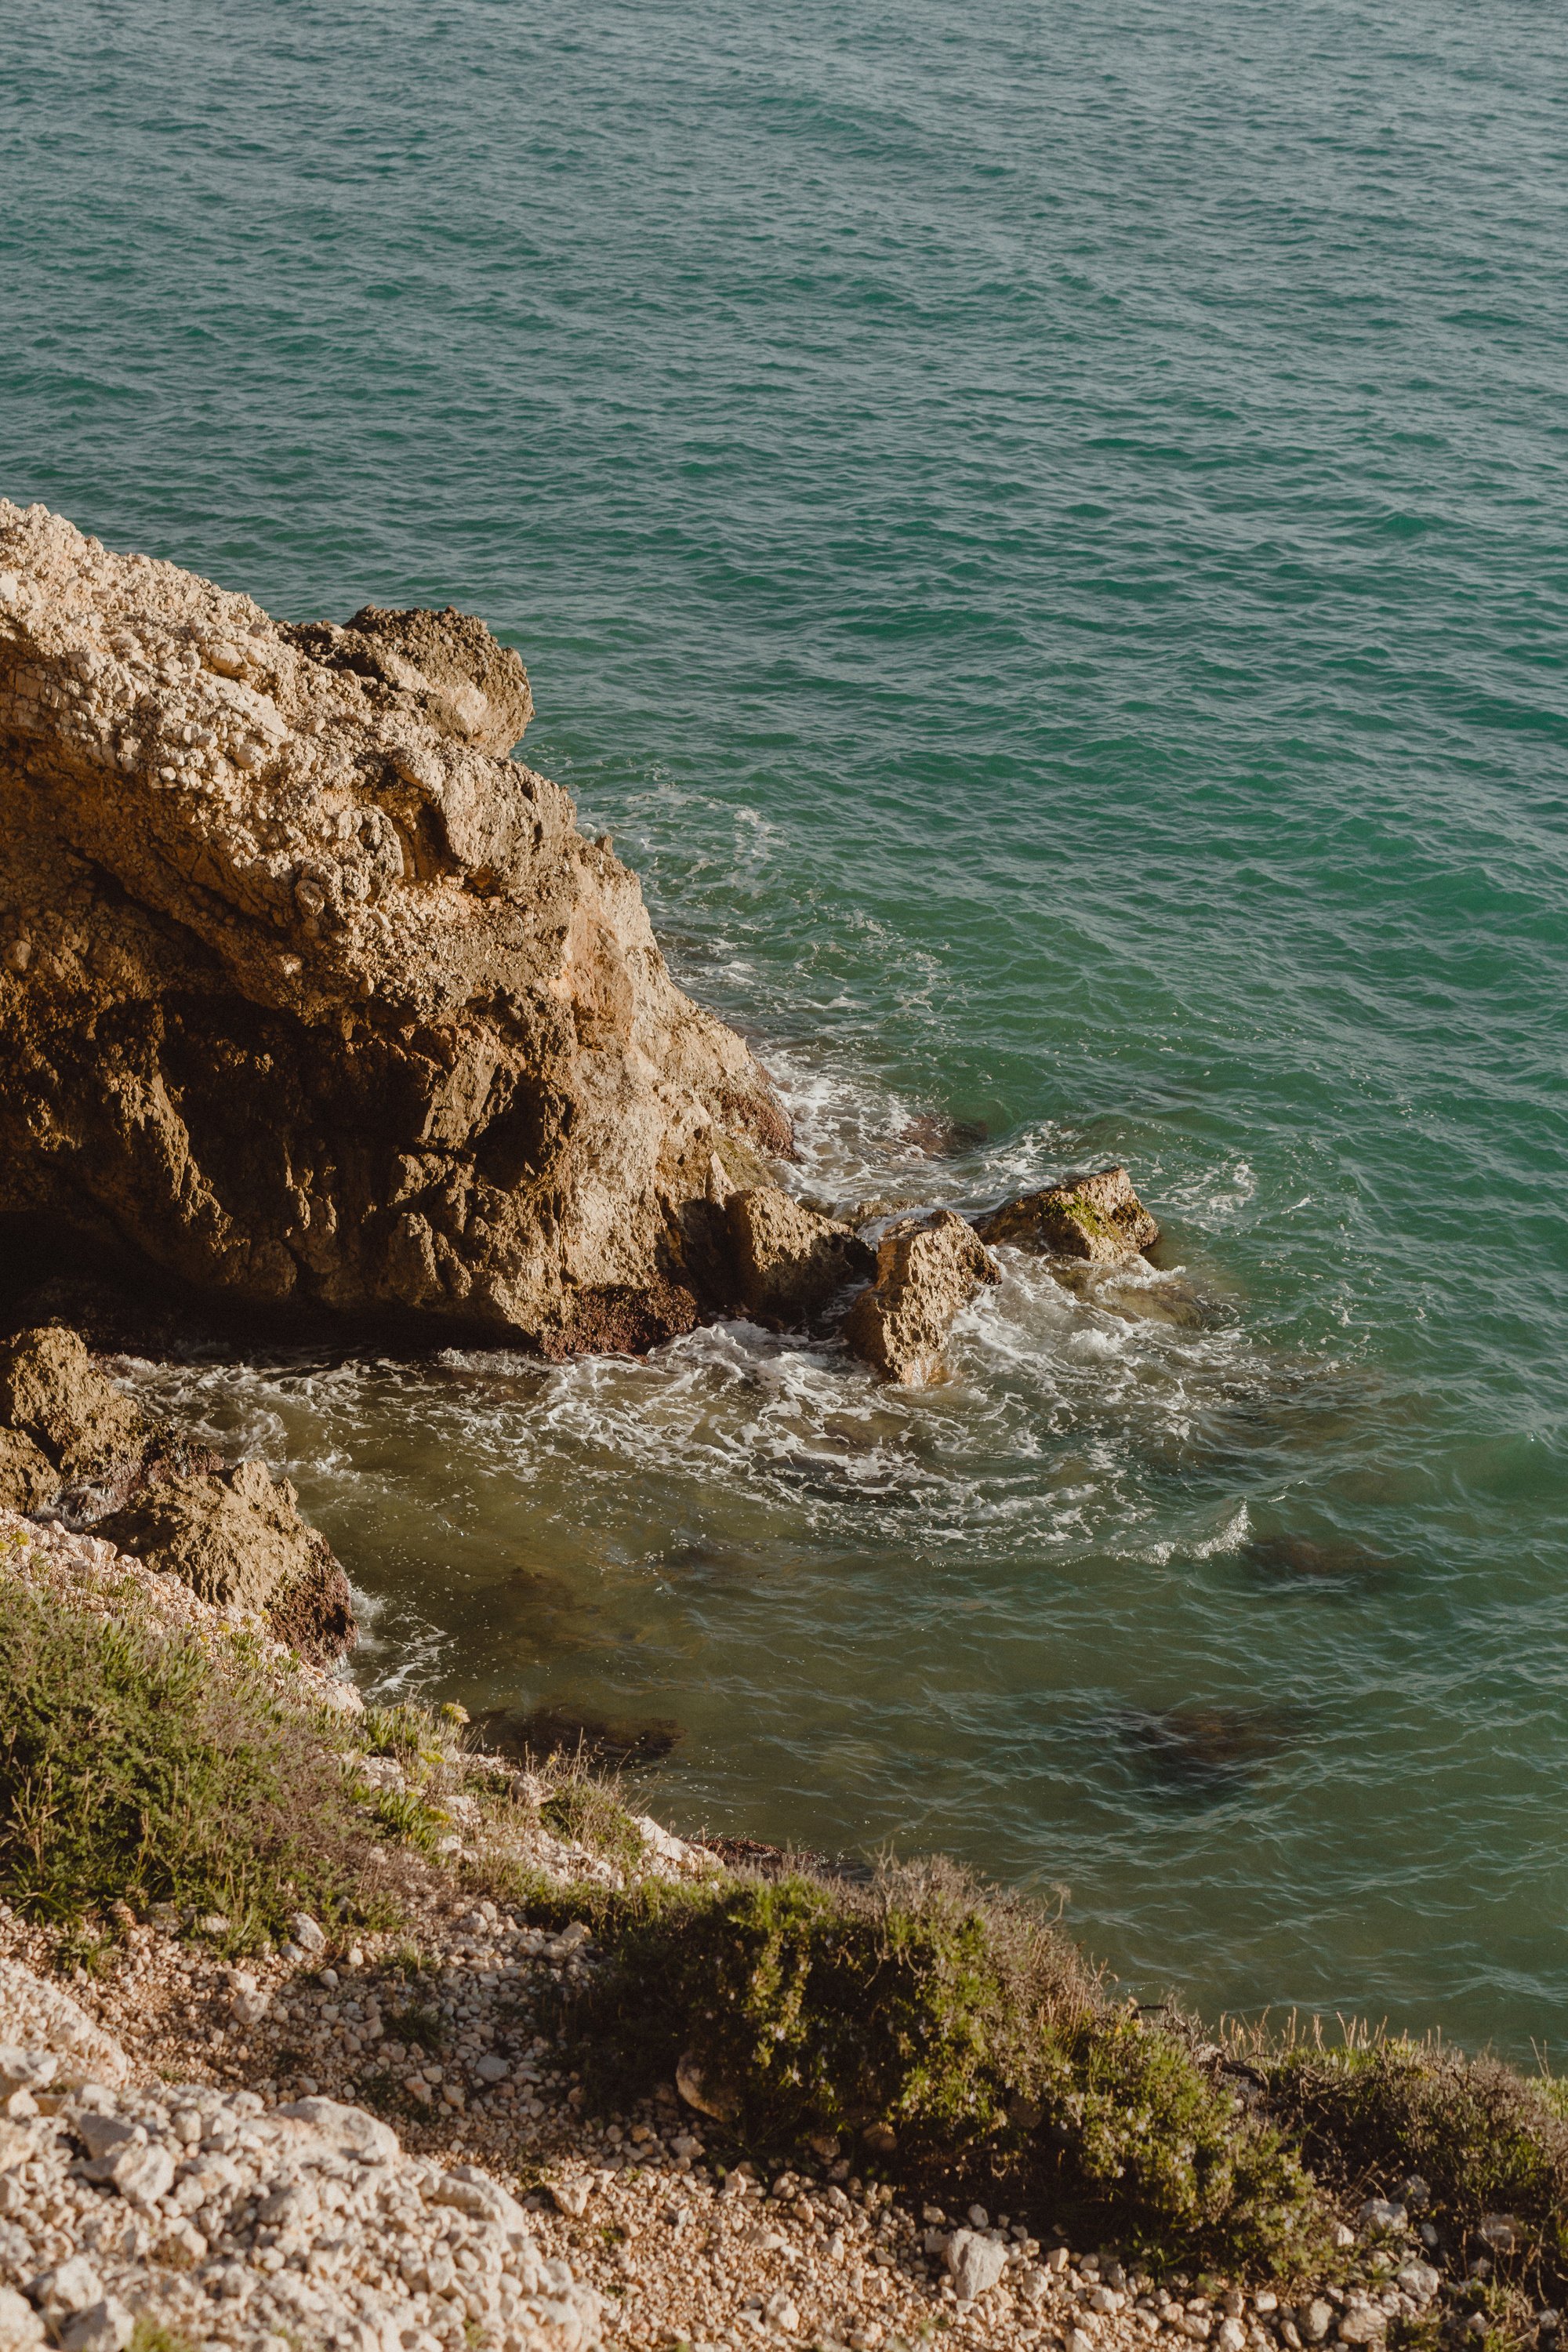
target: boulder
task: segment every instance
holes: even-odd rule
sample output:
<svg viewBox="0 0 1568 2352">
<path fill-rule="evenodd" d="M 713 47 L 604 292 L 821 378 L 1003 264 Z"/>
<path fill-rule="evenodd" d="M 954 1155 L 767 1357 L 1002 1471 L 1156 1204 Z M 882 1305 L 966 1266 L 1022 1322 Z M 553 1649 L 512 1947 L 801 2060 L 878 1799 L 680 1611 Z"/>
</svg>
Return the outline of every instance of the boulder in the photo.
<svg viewBox="0 0 1568 2352">
<path fill-rule="evenodd" d="M 400 2156 L 400 2144 L 394 2128 L 364 2109 L 327 2097 L 312 2095 L 278 2107 L 279 2116 L 305 2123 L 349 2159 L 365 2166 L 395 2164 Z"/>
<path fill-rule="evenodd" d="M 111 552 L 45 509 L 0 507 L 0 1215 L 65 1238 L 107 1269 L 135 1265 L 246 1311 L 492 1335 L 555 1356 L 602 1346 L 644 1348 L 724 1307 L 710 1278 L 722 1191 L 766 1181 L 763 1157 L 791 1150 L 789 1125 L 744 1043 L 674 986 L 635 881 L 604 841 L 584 838 L 565 792 L 500 752 L 531 709 L 522 665 L 465 615 L 364 609 L 346 629 L 279 626 L 254 603 L 165 563 Z"/>
<path fill-rule="evenodd" d="M 206 1601 L 242 1606 L 266 1614 L 276 1635 L 315 1664 L 334 1661 L 353 1642 L 355 1632 L 347 1578 L 323 1538 L 300 1517 L 295 1490 L 254 1461 L 226 1468 L 220 1456 L 187 1442 L 142 1412 L 99 1368 L 78 1333 L 59 1324 L 26 1329 L 0 1349 L 0 1505 L 34 1513 L 63 1494 L 78 1520 L 157 1571 L 176 1574 Z"/>
<path fill-rule="evenodd" d="M 497 643 L 482 622 L 454 608 L 395 610 L 366 605 L 342 628 L 328 622 L 280 627 L 279 635 L 326 667 L 353 673 L 368 683 L 371 702 L 392 712 L 415 707 L 436 730 L 494 755 L 508 754 L 521 738 L 535 712 L 526 669 L 516 652 Z"/>
<path fill-rule="evenodd" d="M 59 1475 L 30 1436 L 14 1428 L 0 1428 L 0 1506 L 22 1514 L 35 1513 L 50 1501 L 61 1486 Z"/>
<path fill-rule="evenodd" d="M 221 1605 L 235 1604 L 267 1615 L 278 1635 L 311 1660 L 323 1663 L 341 1655 L 354 1635 L 347 1579 L 321 1537 L 300 1517 L 297 1492 L 288 1481 L 273 1479 L 264 1464 L 252 1460 L 215 1475 L 168 1477 L 150 1486 L 128 1507 L 94 1521 L 94 1531 L 155 1570 L 177 1575 L 204 1600 Z"/>
<path fill-rule="evenodd" d="M 153 1434 L 153 1424 L 95 1364 L 78 1333 L 53 1324 L 26 1330 L 0 1349 L 0 1420 L 30 1441 L 61 1474 L 53 1484 L 101 1478 L 142 1455 Z"/>
<path fill-rule="evenodd" d="M 724 1214 L 733 1255 L 735 1294 L 738 1305 L 753 1320 L 777 1329 L 798 1329 L 809 1324 L 848 1281 L 870 1279 L 876 1269 L 876 1254 L 850 1229 L 804 1205 L 775 1186 L 763 1185 L 735 1192 L 724 1202 Z"/>
<path fill-rule="evenodd" d="M 22 2294 L 9 2287 L 0 2287 L 0 2352 L 23 2352 L 23 2348 L 43 2345 L 46 2337 L 45 2323 Z"/>
<path fill-rule="evenodd" d="M 1119 1165 L 1090 1174 L 1069 1176 L 1063 1182 L 1017 1198 L 976 1222 L 975 1229 L 984 1241 L 1103 1265 L 1125 1264 L 1151 1247 L 1161 1236 L 1157 1223 L 1137 1198 L 1126 1169 Z"/>
<path fill-rule="evenodd" d="M 1007 2250 L 1004 2242 L 970 2228 L 954 2231 L 946 2249 L 946 2264 L 953 2284 L 954 2299 L 961 2303 L 973 2302 L 997 2286 L 1006 2267 Z"/>
<path fill-rule="evenodd" d="M 942 1376 L 942 1349 L 955 1317 L 987 1286 L 1000 1281 L 1000 1271 L 969 1223 L 952 1211 L 940 1210 L 925 1219 L 903 1221 L 888 1231 L 878 1246 L 876 1283 L 854 1300 L 843 1327 L 843 1338 L 853 1351 L 889 1379 L 904 1385 L 924 1385 Z"/>
</svg>

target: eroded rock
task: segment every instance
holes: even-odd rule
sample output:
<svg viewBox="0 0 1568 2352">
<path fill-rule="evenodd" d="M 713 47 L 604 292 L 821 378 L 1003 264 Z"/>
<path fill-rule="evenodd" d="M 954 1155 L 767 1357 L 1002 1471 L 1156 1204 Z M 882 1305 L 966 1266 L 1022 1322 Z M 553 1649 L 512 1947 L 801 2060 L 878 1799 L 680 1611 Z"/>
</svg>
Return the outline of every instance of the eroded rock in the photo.
<svg viewBox="0 0 1568 2352">
<path fill-rule="evenodd" d="M 140 1410 L 96 1363 L 77 1331 L 54 1324 L 26 1329 L 0 1349 L 0 1505 L 25 1512 L 60 1509 L 159 1572 L 176 1574 L 205 1601 L 242 1606 L 268 1616 L 277 1635 L 315 1664 L 336 1660 L 353 1641 L 355 1630 L 347 1578 L 323 1538 L 300 1517 L 295 1490 L 255 1460 L 229 1467 L 205 1447 L 191 1444 Z"/>
<path fill-rule="evenodd" d="M 352 1640 L 354 1629 L 347 1579 L 321 1536 L 302 1520 L 292 1484 L 274 1478 L 260 1461 L 249 1460 L 215 1475 L 172 1477 L 153 1486 L 132 1504 L 95 1522 L 95 1532 L 159 1571 L 177 1575 L 204 1600 L 222 1605 L 235 1604 L 267 1615 L 278 1635 L 315 1663 L 340 1655 Z"/>
<path fill-rule="evenodd" d="M 0 1349 L 0 1420 L 30 1442 L 59 1473 L 53 1485 L 101 1477 L 142 1454 L 152 1435 L 152 1423 L 94 1363 L 79 1334 L 64 1327 L 51 1325 L 25 1331 Z"/>
<path fill-rule="evenodd" d="M 1120 1165 L 1092 1173 L 1068 1177 L 1063 1182 L 1018 1198 L 975 1223 L 982 1240 L 1101 1265 L 1125 1264 L 1148 1249 L 1160 1238 L 1160 1226 L 1138 1199 L 1126 1169 Z"/>
<path fill-rule="evenodd" d="M 280 627 L 249 600 L 148 558 L 113 554 L 44 509 L 0 505 L 0 1213 L 47 1218 L 122 1263 L 132 1253 L 208 1297 L 254 1308 L 485 1328 L 559 1355 L 584 1348 L 647 1346 L 718 1308 L 707 1280 L 715 1159 L 765 1175 L 757 1153 L 789 1150 L 788 1124 L 743 1042 L 673 985 L 633 877 L 604 844 L 584 840 L 564 792 L 498 751 L 528 715 L 522 666 L 464 615 L 363 611 L 347 630 Z"/>
<path fill-rule="evenodd" d="M 33 1440 L 22 1431 L 0 1427 L 0 1506 L 26 1514 L 36 1512 L 53 1498 L 61 1485 L 59 1475 Z"/>
<path fill-rule="evenodd" d="M 733 1255 L 737 1302 L 749 1318 L 774 1328 L 794 1329 L 806 1327 L 848 1281 L 870 1279 L 876 1269 L 876 1253 L 849 1228 L 800 1203 L 776 1186 L 764 1185 L 734 1192 L 723 1204 Z"/>
<path fill-rule="evenodd" d="M 972 1227 L 952 1211 L 940 1210 L 923 1220 L 904 1222 L 889 1230 L 878 1245 L 876 1282 L 854 1301 L 843 1326 L 843 1337 L 852 1350 L 889 1378 L 903 1385 L 924 1385 L 942 1376 L 942 1350 L 955 1317 L 987 1286 L 1000 1281 L 1000 1271 Z"/>
<path fill-rule="evenodd" d="M 407 709 L 409 698 L 434 727 L 494 755 L 505 755 L 520 740 L 534 713 L 526 668 L 516 652 L 497 643 L 482 622 L 454 608 L 393 610 L 366 605 L 343 628 L 323 622 L 279 629 L 280 635 L 325 667 L 352 673 L 384 691 L 378 698 L 384 709 Z"/>
</svg>

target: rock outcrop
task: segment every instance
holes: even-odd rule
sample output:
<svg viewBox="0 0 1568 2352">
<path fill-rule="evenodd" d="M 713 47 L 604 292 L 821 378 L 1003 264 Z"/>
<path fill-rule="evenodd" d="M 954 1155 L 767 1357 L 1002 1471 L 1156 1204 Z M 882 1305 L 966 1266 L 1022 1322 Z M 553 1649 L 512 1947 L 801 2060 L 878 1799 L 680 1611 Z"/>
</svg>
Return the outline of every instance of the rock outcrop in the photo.
<svg viewBox="0 0 1568 2352">
<path fill-rule="evenodd" d="M 58 1472 L 34 1441 L 20 1430 L 0 1427 L 0 1507 L 25 1514 L 32 1514 L 46 1506 L 58 1491 L 61 1482 Z"/>
<path fill-rule="evenodd" d="M 1044 1255 L 1072 1258 L 1096 1265 L 1125 1265 L 1153 1245 L 1160 1238 L 1160 1227 L 1136 1196 L 1127 1169 L 1119 1165 L 1090 1174 L 1069 1176 L 1063 1182 L 1018 1198 L 976 1222 L 976 1230 L 985 1243 L 1010 1244 Z"/>
<path fill-rule="evenodd" d="M 275 1480 L 260 1461 L 247 1460 L 219 1473 L 169 1478 L 149 1486 L 137 1501 L 94 1522 L 94 1532 L 160 1572 L 178 1575 L 202 1599 L 221 1605 L 234 1604 L 266 1614 L 276 1634 L 313 1662 L 341 1655 L 353 1641 L 354 1629 L 347 1581 L 324 1540 L 300 1517 L 297 1492 L 289 1482 Z"/>
<path fill-rule="evenodd" d="M 26 1513 L 56 1507 L 156 1571 L 176 1575 L 208 1602 L 237 1605 L 267 1616 L 277 1636 L 317 1664 L 338 1658 L 356 1634 L 347 1579 L 323 1538 L 300 1518 L 295 1489 L 253 1459 L 230 1467 L 208 1449 L 190 1444 L 144 1413 L 100 1370 L 74 1329 L 50 1324 L 21 1332 L 0 1349 L 0 1505 Z"/>
<path fill-rule="evenodd" d="M 162 562 L 110 552 L 44 509 L 0 508 L 0 1215 L 36 1219 L 243 1307 L 489 1331 L 547 1352 L 647 1345 L 713 1311 L 723 1197 L 767 1177 L 762 1155 L 788 1151 L 789 1126 L 744 1044 L 675 987 L 653 937 L 637 881 L 603 843 L 584 839 L 566 793 L 505 755 L 532 708 L 521 663 L 462 614 L 363 610 L 348 626 L 277 625 L 256 604 Z"/>
<path fill-rule="evenodd" d="M 999 1269 L 972 1227 L 952 1211 L 940 1210 L 924 1219 L 902 1221 L 885 1233 L 877 1248 L 877 1281 L 852 1303 L 843 1327 L 843 1337 L 852 1350 L 891 1381 L 909 1386 L 925 1385 L 943 1376 L 942 1350 L 955 1317 L 986 1286 L 1001 1280 Z"/>
<path fill-rule="evenodd" d="M 132 1402 L 98 1370 L 78 1333 L 52 1325 L 25 1331 L 0 1348 L 0 1418 L 14 1436 L 23 1438 L 55 1471 L 52 1492 L 66 1485 L 110 1479 L 139 1464 L 153 1436 L 152 1426 Z"/>
<path fill-rule="evenodd" d="M 723 1204 L 732 1254 L 736 1303 L 748 1317 L 772 1328 L 798 1330 L 810 1325 L 848 1282 L 868 1280 L 876 1271 L 876 1254 L 851 1228 L 800 1203 L 776 1186 L 760 1186 L 735 1192 Z"/>
</svg>

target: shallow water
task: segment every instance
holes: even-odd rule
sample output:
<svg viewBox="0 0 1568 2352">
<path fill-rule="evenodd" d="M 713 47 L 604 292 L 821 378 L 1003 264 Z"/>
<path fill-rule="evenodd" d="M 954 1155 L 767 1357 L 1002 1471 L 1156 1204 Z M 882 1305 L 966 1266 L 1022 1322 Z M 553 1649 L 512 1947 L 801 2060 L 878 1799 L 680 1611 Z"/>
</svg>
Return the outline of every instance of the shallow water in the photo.
<svg viewBox="0 0 1568 2352">
<path fill-rule="evenodd" d="M 1074 1927 L 1134 1984 L 1220 2006 L 1352 2009 L 1523 2047 L 1568 2035 L 1565 1093 L 1565 153 L 1555 20 L 1533 4 L 981 5 L 579 7 L 555 19 L 480 0 L 362 6 L 161 0 L 120 16 L 65 0 L 1 26 L 0 488 L 246 587 L 289 615 L 454 599 L 523 648 L 542 712 L 527 747 L 639 869 L 679 976 L 753 1036 L 801 1117 L 804 1190 L 977 1205 L 1083 1161 L 1127 1159 L 1203 1316 L 1156 1321 L 1067 1293 L 1025 1261 L 963 1320 L 946 1388 L 889 1396 L 837 1357 L 726 1326 L 639 1362 L 268 1363 L 139 1375 L 169 1402 L 286 1462 L 365 1596 L 367 1684 L 682 1727 L 648 1790 L 670 1819 L 824 1845 L 942 1846 L 1042 1891 L 1069 1885 Z"/>
</svg>

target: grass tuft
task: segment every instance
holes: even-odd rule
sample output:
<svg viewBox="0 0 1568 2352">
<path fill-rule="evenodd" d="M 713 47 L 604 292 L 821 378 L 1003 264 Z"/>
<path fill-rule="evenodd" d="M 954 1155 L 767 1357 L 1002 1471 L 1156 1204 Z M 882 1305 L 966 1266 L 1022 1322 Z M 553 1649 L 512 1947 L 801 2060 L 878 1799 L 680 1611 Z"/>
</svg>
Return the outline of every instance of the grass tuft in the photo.
<svg viewBox="0 0 1568 2352">
<path fill-rule="evenodd" d="M 628 1874 L 637 1872 L 644 1858 L 644 1840 L 626 1808 L 610 1788 L 577 1770 L 565 1779 L 539 1803 L 539 1819 L 546 1830 L 563 1842 L 578 1843 Z"/>
<path fill-rule="evenodd" d="M 376 1926 L 392 1923 L 393 1900 L 363 1867 L 369 1840 L 323 1727 L 285 1708 L 268 1685 L 242 1665 L 215 1674 L 213 1658 L 198 1643 L 63 1610 L 13 1586 L 0 1624 L 0 1885 L 24 1914 L 73 1929 L 84 1958 L 96 1940 L 89 1926 L 121 1902 L 141 1914 L 165 1904 L 185 1916 L 222 1915 L 227 1948 L 242 1948 L 279 1932 L 292 1909 Z"/>
</svg>

